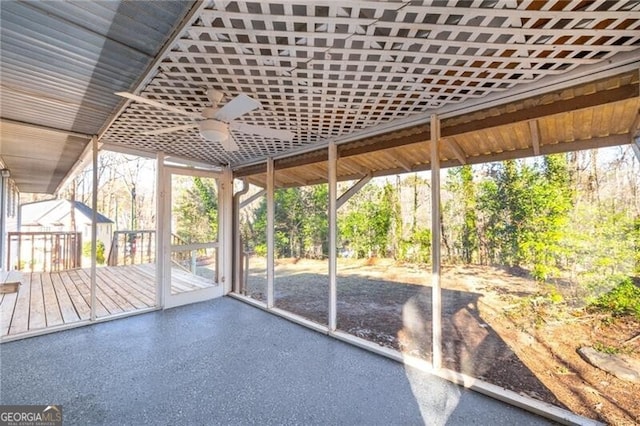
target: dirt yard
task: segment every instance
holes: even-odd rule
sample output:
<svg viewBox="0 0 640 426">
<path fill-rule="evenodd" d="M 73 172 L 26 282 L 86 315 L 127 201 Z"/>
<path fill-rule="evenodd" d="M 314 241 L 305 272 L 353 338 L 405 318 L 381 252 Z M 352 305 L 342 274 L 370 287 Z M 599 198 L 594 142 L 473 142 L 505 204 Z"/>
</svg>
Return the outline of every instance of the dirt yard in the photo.
<svg viewBox="0 0 640 426">
<path fill-rule="evenodd" d="M 570 314 L 566 307 L 547 304 L 539 295 L 540 287 L 522 272 L 514 273 L 497 268 L 481 266 L 456 266 L 443 268 L 442 281 L 443 362 L 446 367 L 609 424 L 620 425 L 640 424 L 640 385 L 625 382 L 585 362 L 576 351 L 582 345 L 620 351 L 640 359 L 640 339 L 624 344 L 640 332 L 640 325 L 637 321 L 607 318 L 593 314 Z M 430 359 L 431 345 L 431 303 L 430 270 L 410 265 L 400 265 L 389 259 L 362 260 L 338 259 L 338 328 L 357 336 L 426 359 Z M 275 286 L 276 306 L 323 324 L 327 323 L 328 285 L 328 261 L 281 259 L 277 261 Z M 266 285 L 264 259 L 252 259 L 246 294 L 263 301 Z"/>
</svg>

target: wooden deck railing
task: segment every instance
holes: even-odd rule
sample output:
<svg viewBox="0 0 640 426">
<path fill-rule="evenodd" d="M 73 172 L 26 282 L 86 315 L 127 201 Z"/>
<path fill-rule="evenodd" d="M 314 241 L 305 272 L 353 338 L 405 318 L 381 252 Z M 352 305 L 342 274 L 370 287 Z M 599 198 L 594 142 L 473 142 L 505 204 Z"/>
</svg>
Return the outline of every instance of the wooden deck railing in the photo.
<svg viewBox="0 0 640 426">
<path fill-rule="evenodd" d="M 130 265 L 156 262 L 155 230 L 145 230 L 141 231 L 115 231 L 108 257 L 108 266 Z M 189 243 L 177 235 L 171 233 L 171 259 L 172 265 L 190 273 L 196 274 L 198 267 L 209 264 L 214 263 L 214 281 L 217 282 L 218 271 L 216 262 L 217 261 L 218 242 L 204 243 Z"/>
<path fill-rule="evenodd" d="M 72 232 L 9 232 L 7 253 L 9 269 L 13 270 L 30 271 L 59 271 L 77 268 L 81 268 L 82 245 L 81 234 Z"/>
<path fill-rule="evenodd" d="M 111 266 L 133 264 L 154 263 L 156 257 L 155 236 L 156 230 L 125 230 L 123 231 L 115 231 L 113 235 L 112 242 L 109 252 L 108 259 L 108 265 Z"/>
</svg>

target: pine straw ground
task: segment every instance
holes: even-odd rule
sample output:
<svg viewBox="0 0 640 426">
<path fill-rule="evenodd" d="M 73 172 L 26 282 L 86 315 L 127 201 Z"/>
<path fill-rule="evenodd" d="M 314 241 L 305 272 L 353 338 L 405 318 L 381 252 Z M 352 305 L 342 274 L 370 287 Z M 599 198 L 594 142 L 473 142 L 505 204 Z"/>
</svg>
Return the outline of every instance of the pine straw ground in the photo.
<svg viewBox="0 0 640 426">
<path fill-rule="evenodd" d="M 520 271 L 511 271 L 485 266 L 452 266 L 444 268 L 442 278 L 443 362 L 446 367 L 609 424 L 622 425 L 640 424 L 640 385 L 625 382 L 585 362 L 576 351 L 581 346 L 594 346 L 602 350 L 623 352 L 640 359 L 640 339 L 631 339 L 640 332 L 640 322 L 629 318 L 617 318 L 571 310 L 564 305 L 550 303 L 548 298 L 542 296 L 540 286 Z M 338 267 L 338 328 L 384 346 L 429 359 L 431 350 L 431 298 L 430 273 L 427 268 L 398 264 L 388 259 L 362 260 L 340 259 Z M 327 261 L 279 259 L 276 268 L 276 306 L 326 325 L 328 293 Z M 265 267 L 264 259 L 254 258 L 251 262 L 251 270 L 246 293 L 258 299 L 264 299 Z"/>
</svg>

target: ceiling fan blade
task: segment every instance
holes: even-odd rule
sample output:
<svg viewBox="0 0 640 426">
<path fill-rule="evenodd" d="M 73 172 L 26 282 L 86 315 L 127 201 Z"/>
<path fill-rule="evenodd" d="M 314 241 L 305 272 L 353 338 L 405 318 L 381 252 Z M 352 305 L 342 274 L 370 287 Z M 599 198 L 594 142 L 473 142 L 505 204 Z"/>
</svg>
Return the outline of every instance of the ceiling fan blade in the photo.
<svg viewBox="0 0 640 426">
<path fill-rule="evenodd" d="M 234 122 L 229 125 L 230 129 L 244 133 L 250 134 L 287 141 L 291 141 L 295 135 L 291 132 L 286 130 L 281 130 L 265 127 L 241 123 L 237 122 Z"/>
<path fill-rule="evenodd" d="M 199 119 L 201 116 L 200 114 L 187 111 L 180 108 L 165 104 L 164 103 L 126 92 L 115 92 L 116 95 L 136 101 L 142 103 L 179 114 L 193 118 Z"/>
<path fill-rule="evenodd" d="M 233 138 L 233 137 L 230 136 L 225 139 L 221 140 L 220 142 L 225 150 L 226 151 L 231 152 L 240 150 L 238 146 Z"/>
<path fill-rule="evenodd" d="M 156 135 L 170 133 L 182 130 L 186 130 L 197 127 L 197 123 L 193 123 L 191 124 L 183 125 L 164 128 L 148 131 L 141 133 L 144 135 Z"/>
<path fill-rule="evenodd" d="M 227 122 L 227 123 L 261 106 L 260 102 L 244 94 L 240 94 L 225 105 L 216 113 L 214 118 L 221 121 Z"/>
</svg>

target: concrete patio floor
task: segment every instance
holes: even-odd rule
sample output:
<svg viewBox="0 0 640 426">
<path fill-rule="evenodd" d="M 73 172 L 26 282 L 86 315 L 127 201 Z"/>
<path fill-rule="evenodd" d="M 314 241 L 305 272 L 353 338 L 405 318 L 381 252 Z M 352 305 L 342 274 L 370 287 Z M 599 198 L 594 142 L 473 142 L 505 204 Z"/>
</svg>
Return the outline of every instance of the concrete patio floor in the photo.
<svg viewBox="0 0 640 426">
<path fill-rule="evenodd" d="M 63 406 L 64 424 L 153 425 L 267 424 L 378 425 L 420 424 L 437 425 L 535 425 L 553 423 L 545 419 L 318 333 L 230 298 L 223 298 L 168 310 L 155 312 L 0 345 L 0 404 L 59 404 Z"/>
</svg>

